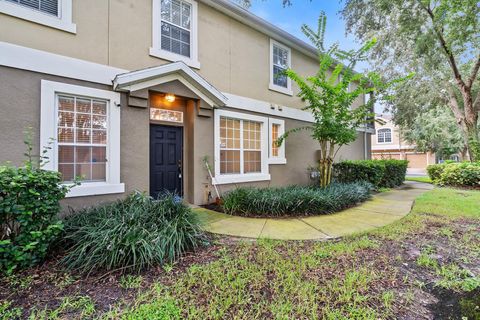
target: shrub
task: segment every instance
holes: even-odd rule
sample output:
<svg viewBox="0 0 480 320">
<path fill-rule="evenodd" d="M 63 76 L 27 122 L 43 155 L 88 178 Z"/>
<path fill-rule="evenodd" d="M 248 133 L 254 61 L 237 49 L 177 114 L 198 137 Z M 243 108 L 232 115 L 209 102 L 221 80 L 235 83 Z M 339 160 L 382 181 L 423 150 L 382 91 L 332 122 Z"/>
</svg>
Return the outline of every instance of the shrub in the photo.
<svg viewBox="0 0 480 320">
<path fill-rule="evenodd" d="M 384 163 L 385 167 L 385 171 L 381 181 L 380 182 L 380 186 L 386 188 L 391 188 L 402 185 L 405 180 L 408 164 L 408 160 L 385 159 L 386 160 L 376 160 Z"/>
<path fill-rule="evenodd" d="M 447 163 L 443 163 L 439 164 L 434 164 L 427 166 L 427 173 L 431 180 L 434 181 L 435 181 L 441 178 L 440 177 Z"/>
<path fill-rule="evenodd" d="M 461 163 L 452 163 L 444 165 L 439 178 L 435 180 L 438 184 L 443 185 L 459 186 L 474 187 L 480 187 L 480 162 L 473 163 L 467 162 Z"/>
<path fill-rule="evenodd" d="M 343 184 L 334 183 L 322 189 L 317 187 L 293 186 L 278 188 L 237 188 L 225 194 L 223 198 L 223 210 L 229 214 L 244 216 L 270 216 L 274 217 L 281 216 L 309 215 L 333 213 L 352 206 L 369 198 L 372 187 L 370 183 L 363 182 Z"/>
<path fill-rule="evenodd" d="M 25 167 L 0 166 L 0 270 L 4 273 L 10 274 L 16 269 L 29 267 L 42 261 L 45 257 L 49 247 L 61 232 L 63 226 L 57 215 L 60 209 L 59 201 L 64 198 L 69 188 L 61 184 L 61 178 L 59 173 L 40 169 L 33 166 L 31 161 L 27 161 Z"/>
<path fill-rule="evenodd" d="M 382 180 L 384 176 L 386 168 L 384 163 L 380 161 L 368 160 L 348 160 L 333 164 L 335 180 L 342 183 L 349 183 L 361 181 L 366 181 L 370 183 L 375 187 L 379 187 Z"/>
<path fill-rule="evenodd" d="M 401 185 L 405 179 L 408 161 L 404 160 L 386 159 L 388 160 L 350 160 L 334 163 L 334 176 L 336 181 L 343 183 L 348 183 L 360 181 L 367 181 L 377 188 L 391 188 Z"/>
<path fill-rule="evenodd" d="M 65 224 L 65 238 L 70 246 L 67 254 L 62 262 L 68 269 L 75 269 L 81 272 L 89 272 L 95 269 L 102 269 L 111 270 L 120 268 L 124 270 L 137 271 L 156 264 L 161 264 L 173 261 L 184 252 L 197 246 L 201 238 L 201 234 L 196 217 L 188 206 L 179 201 L 174 195 L 168 194 L 157 200 L 139 193 L 135 193 L 130 195 L 125 199 L 112 203 L 85 209 L 66 219 Z"/>
</svg>

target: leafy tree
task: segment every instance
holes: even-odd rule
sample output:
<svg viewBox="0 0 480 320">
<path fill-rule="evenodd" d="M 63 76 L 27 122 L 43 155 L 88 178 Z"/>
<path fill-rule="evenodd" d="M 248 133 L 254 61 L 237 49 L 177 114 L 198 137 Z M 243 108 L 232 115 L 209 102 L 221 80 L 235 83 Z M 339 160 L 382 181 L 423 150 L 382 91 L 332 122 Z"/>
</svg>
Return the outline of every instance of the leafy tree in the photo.
<svg viewBox="0 0 480 320">
<path fill-rule="evenodd" d="M 389 106 L 394 113 L 396 123 L 403 125 L 413 125 L 416 116 L 444 104 L 451 109 L 454 116 L 454 122 L 460 129 L 471 160 L 480 160 L 480 146 L 478 126 L 478 114 L 480 110 L 480 79 L 479 75 L 480 63 L 480 7 L 477 0 L 346 0 L 342 15 L 346 19 L 348 31 L 354 31 L 359 40 L 370 39 L 373 35 L 379 39 L 379 44 L 371 52 L 371 62 L 385 79 L 393 79 L 401 74 L 416 72 L 415 78 L 395 89 L 395 97 Z"/>
<path fill-rule="evenodd" d="M 329 184 L 331 180 L 332 165 L 335 155 L 341 147 L 355 141 L 357 137 L 357 129 L 373 121 L 373 106 L 376 99 L 372 98 L 365 102 L 360 102 L 361 106 L 353 107 L 363 95 L 378 93 L 399 80 L 395 80 L 390 83 L 383 83 L 380 79 L 379 75 L 375 73 L 361 74 L 354 72 L 355 64 L 366 59 L 366 54 L 375 44 L 375 39 L 368 42 L 357 50 L 343 51 L 338 48 L 338 44 L 334 44 L 325 50 L 324 37 L 326 25 L 326 15 L 322 12 L 318 21 L 318 29 L 315 31 L 306 25 L 301 26 L 303 33 L 308 37 L 318 50 L 319 58 L 319 70 L 315 75 L 304 78 L 291 69 L 286 70 L 285 74 L 297 84 L 300 90 L 299 96 L 306 102 L 305 110 L 310 111 L 315 119 L 312 125 L 296 128 L 288 131 L 277 140 L 280 145 L 290 134 L 303 130 L 308 130 L 313 138 L 320 143 L 320 149 L 319 170 L 320 174 L 320 185 L 323 187 Z M 343 62 L 340 64 L 336 59 Z"/>
<path fill-rule="evenodd" d="M 463 138 L 459 128 L 455 123 L 453 113 L 447 108 L 442 106 L 431 109 L 422 114 L 418 115 L 410 126 L 401 128 L 401 132 L 405 140 L 410 143 L 415 144 L 418 151 L 425 152 L 434 152 L 438 157 L 446 158 L 455 153 L 463 153 L 465 147 Z"/>
</svg>

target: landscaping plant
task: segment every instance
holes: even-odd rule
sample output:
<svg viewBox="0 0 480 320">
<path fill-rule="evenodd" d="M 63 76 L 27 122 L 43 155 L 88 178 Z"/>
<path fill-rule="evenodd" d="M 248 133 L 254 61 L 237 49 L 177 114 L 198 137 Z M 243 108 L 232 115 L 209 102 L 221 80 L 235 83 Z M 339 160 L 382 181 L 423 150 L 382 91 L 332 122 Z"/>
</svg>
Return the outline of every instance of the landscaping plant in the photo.
<svg viewBox="0 0 480 320">
<path fill-rule="evenodd" d="M 279 145 L 292 133 L 304 130 L 311 132 L 312 138 L 319 142 L 320 147 L 319 158 L 319 181 L 321 188 L 331 183 L 332 166 L 335 155 L 341 147 L 355 141 L 358 135 L 357 129 L 361 127 L 366 129 L 368 124 L 374 121 L 373 107 L 376 99 L 373 94 L 377 94 L 400 80 L 396 80 L 389 83 L 383 83 L 376 73 L 361 74 L 354 71 L 357 62 L 365 60 L 367 52 L 374 46 L 376 39 L 369 41 L 358 50 L 344 51 L 339 49 L 337 44 L 332 45 L 327 51 L 324 46 L 324 38 L 326 22 L 326 16 L 323 12 L 319 18 L 318 31 L 314 31 L 306 25 L 301 26 L 303 33 L 311 40 L 318 50 L 319 58 L 319 70 L 315 75 L 304 78 L 292 69 L 285 70 L 285 74 L 298 85 L 300 91 L 299 96 L 308 105 L 303 109 L 312 113 L 314 120 L 312 125 L 295 128 L 286 132 L 276 141 Z M 368 101 L 361 97 L 372 94 Z"/>
<path fill-rule="evenodd" d="M 427 167 L 427 171 L 430 177 L 436 184 L 443 185 L 455 186 L 460 187 L 473 187 L 480 188 L 480 162 L 463 162 L 461 163 L 447 163 L 431 165 Z"/>
<path fill-rule="evenodd" d="M 23 167 L 5 166 L 0 166 L 0 273 L 9 274 L 16 270 L 32 266 L 42 261 L 45 257 L 51 244 L 55 241 L 62 230 L 63 225 L 57 216 L 60 209 L 59 201 L 64 198 L 70 187 L 62 184 L 60 173 L 42 169 L 42 157 L 35 159 L 32 155 L 32 147 L 29 136 L 25 142 L 27 146 L 27 159 Z"/>
<path fill-rule="evenodd" d="M 238 188 L 226 193 L 223 198 L 223 210 L 229 214 L 243 216 L 260 216 L 264 217 L 269 216 L 273 217 L 284 216 L 312 215 L 333 213 L 349 207 L 351 207 L 370 198 L 370 193 L 373 186 L 366 182 L 355 182 L 357 183 L 341 184 L 334 183 L 324 188 L 319 188 L 315 186 L 294 186 L 275 188 Z"/>
<path fill-rule="evenodd" d="M 139 271 L 150 266 L 172 262 L 185 252 L 196 247 L 202 239 L 198 223 L 196 217 L 187 205 L 179 201 L 175 195 L 169 194 L 162 196 L 157 200 L 138 192 L 130 195 L 125 199 L 111 203 L 81 210 L 65 220 L 65 238 L 68 244 L 67 254 L 62 262 L 67 268 L 77 270 L 81 272 L 89 272 L 100 269 L 107 270 L 121 269 L 127 271 Z"/>
<path fill-rule="evenodd" d="M 404 160 L 388 159 L 382 160 L 348 160 L 333 164 L 334 176 L 337 182 L 348 183 L 358 181 L 367 181 L 377 188 L 393 188 L 401 185 L 405 179 L 408 161 Z"/>
</svg>

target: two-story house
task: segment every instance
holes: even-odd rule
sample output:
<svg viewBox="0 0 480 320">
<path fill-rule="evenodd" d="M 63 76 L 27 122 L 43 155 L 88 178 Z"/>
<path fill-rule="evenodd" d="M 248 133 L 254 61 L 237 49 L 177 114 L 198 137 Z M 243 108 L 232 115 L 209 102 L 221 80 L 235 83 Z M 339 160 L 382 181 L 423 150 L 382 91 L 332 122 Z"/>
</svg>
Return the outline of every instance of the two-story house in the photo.
<svg viewBox="0 0 480 320">
<path fill-rule="evenodd" d="M 377 122 L 376 125 L 376 134 L 371 136 L 372 156 L 373 159 L 388 159 L 409 160 L 408 173 L 413 174 L 425 174 L 428 165 L 437 163 L 435 153 L 425 152 L 420 152 L 416 150 L 416 145 L 409 143 L 403 139 L 399 128 L 394 124 L 390 115 L 376 115 Z"/>
<path fill-rule="evenodd" d="M 80 175 L 83 183 L 71 190 L 65 203 L 74 207 L 115 199 L 135 190 L 143 190 L 155 195 L 164 190 L 180 193 L 189 202 L 199 204 L 204 203 L 212 182 L 223 192 L 239 185 L 277 186 L 308 183 L 306 168 L 316 162 L 318 145 L 307 133 L 293 135 L 279 148 L 274 141 L 285 131 L 313 121 L 311 114 L 300 109 L 305 105 L 297 96 L 298 88 L 280 72 L 289 66 L 304 75 L 313 75 L 318 69 L 317 52 L 313 47 L 227 0 L 0 0 L 0 162 L 9 161 L 19 165 L 24 159 L 24 129 L 33 128 L 37 153 L 51 142 L 46 169 L 58 170 L 67 184 Z M 343 148 L 337 158 L 360 159 L 370 158 L 370 132 L 359 131 L 357 141 Z M 205 158 L 211 164 L 213 181 L 205 168 Z"/>
</svg>

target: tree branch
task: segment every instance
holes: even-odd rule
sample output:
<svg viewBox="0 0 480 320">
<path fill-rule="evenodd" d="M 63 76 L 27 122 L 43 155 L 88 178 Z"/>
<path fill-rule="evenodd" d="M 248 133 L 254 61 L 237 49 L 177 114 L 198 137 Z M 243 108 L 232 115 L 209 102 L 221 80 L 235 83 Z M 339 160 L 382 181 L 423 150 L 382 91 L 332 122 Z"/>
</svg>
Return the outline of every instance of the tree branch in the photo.
<svg viewBox="0 0 480 320">
<path fill-rule="evenodd" d="M 442 30 L 438 30 L 438 29 L 435 25 L 435 17 L 433 12 L 430 6 L 426 7 L 419 1 L 421 7 L 426 11 L 430 18 L 435 32 L 440 42 L 441 46 L 445 53 L 447 57 L 455 78 L 458 84 L 462 90 L 465 90 L 466 85 L 462 78 L 461 74 L 459 70 L 453 54 L 448 47 L 443 34 Z"/>
<path fill-rule="evenodd" d="M 477 94 L 477 96 L 473 104 L 473 108 L 474 112 L 477 111 L 475 112 L 480 112 L 480 90 Z"/>
<path fill-rule="evenodd" d="M 460 124 L 464 121 L 465 117 L 461 110 L 460 109 L 457 99 L 453 90 L 449 85 L 448 87 L 448 94 L 449 92 L 448 99 L 448 103 L 458 123 Z"/>
<path fill-rule="evenodd" d="M 475 64 L 472 68 L 472 70 L 470 76 L 467 81 L 466 86 L 470 89 L 472 86 L 478 74 L 480 67 L 480 53 L 477 58 L 477 60 Z"/>
</svg>

